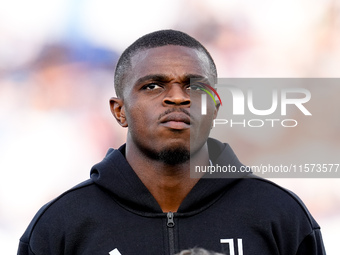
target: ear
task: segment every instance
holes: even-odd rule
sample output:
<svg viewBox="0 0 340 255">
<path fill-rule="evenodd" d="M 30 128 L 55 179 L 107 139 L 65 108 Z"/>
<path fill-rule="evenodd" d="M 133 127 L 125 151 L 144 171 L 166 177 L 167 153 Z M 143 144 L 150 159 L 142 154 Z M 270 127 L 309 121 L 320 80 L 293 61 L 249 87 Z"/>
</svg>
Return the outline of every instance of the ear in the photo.
<svg viewBox="0 0 340 255">
<path fill-rule="evenodd" d="M 114 97 L 110 98 L 110 108 L 113 115 L 116 119 L 119 124 L 123 127 L 128 127 L 128 125 L 125 114 L 125 109 L 124 102 L 122 99 Z"/>
</svg>

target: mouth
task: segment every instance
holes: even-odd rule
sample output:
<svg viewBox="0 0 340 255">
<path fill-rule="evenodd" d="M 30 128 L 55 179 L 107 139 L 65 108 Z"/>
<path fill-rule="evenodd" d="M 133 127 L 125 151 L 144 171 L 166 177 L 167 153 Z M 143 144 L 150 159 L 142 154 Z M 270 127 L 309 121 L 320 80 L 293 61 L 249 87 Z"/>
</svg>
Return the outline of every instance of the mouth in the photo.
<svg viewBox="0 0 340 255">
<path fill-rule="evenodd" d="M 175 129 L 179 130 L 186 129 L 190 128 L 190 117 L 183 113 L 175 112 L 167 115 L 162 118 L 161 117 L 160 123 L 161 125 L 171 129 Z"/>
</svg>

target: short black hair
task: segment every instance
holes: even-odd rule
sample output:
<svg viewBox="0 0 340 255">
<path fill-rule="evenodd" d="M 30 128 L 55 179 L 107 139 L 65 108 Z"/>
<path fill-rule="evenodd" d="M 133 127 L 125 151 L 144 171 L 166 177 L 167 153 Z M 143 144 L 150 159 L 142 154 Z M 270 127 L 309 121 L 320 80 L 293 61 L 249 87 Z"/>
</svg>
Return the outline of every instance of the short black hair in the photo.
<svg viewBox="0 0 340 255">
<path fill-rule="evenodd" d="M 140 51 L 147 49 L 159 47 L 169 45 L 174 45 L 183 46 L 199 50 L 206 54 L 209 60 L 211 68 L 212 74 L 217 78 L 217 73 L 216 66 L 210 54 L 204 46 L 194 38 L 183 32 L 169 29 L 170 30 L 161 30 L 150 33 L 145 35 L 138 39 L 125 50 L 120 57 L 118 61 L 116 66 L 114 79 L 116 95 L 119 97 L 122 97 L 123 86 L 123 82 L 124 76 L 126 72 L 131 65 L 130 61 L 133 56 Z"/>
</svg>

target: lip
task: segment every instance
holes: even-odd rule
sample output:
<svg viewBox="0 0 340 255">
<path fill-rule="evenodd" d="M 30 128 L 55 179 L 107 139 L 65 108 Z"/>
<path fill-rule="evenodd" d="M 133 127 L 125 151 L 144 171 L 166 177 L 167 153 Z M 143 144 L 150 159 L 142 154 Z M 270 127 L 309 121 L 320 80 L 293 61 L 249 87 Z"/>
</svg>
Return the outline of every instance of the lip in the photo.
<svg viewBox="0 0 340 255">
<path fill-rule="evenodd" d="M 178 112 L 174 113 L 171 113 L 167 115 L 160 119 L 160 124 L 163 126 L 173 129 L 181 130 L 182 129 L 186 129 L 190 128 L 190 117 L 183 113 L 179 113 Z"/>
</svg>

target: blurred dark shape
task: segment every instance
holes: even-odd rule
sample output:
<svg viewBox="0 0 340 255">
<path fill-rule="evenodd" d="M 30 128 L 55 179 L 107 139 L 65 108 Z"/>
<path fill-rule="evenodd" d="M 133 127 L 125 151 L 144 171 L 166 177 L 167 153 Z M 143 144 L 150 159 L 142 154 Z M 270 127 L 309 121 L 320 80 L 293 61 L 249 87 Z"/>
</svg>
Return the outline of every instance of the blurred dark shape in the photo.
<svg viewBox="0 0 340 255">
<path fill-rule="evenodd" d="M 214 251 L 209 251 L 205 249 L 201 248 L 192 248 L 194 249 L 184 250 L 177 254 L 175 255 L 225 255 L 221 253 L 212 252 Z"/>
<path fill-rule="evenodd" d="M 95 46 L 85 42 L 77 44 L 63 43 L 57 43 L 47 44 L 43 47 L 35 60 L 30 64 L 32 69 L 36 69 L 45 68 L 51 66 L 62 65 L 66 63 L 84 63 L 89 66 L 93 68 L 100 68 L 109 69 L 113 71 L 117 60 L 119 56 L 117 52 L 104 48 Z"/>
</svg>

